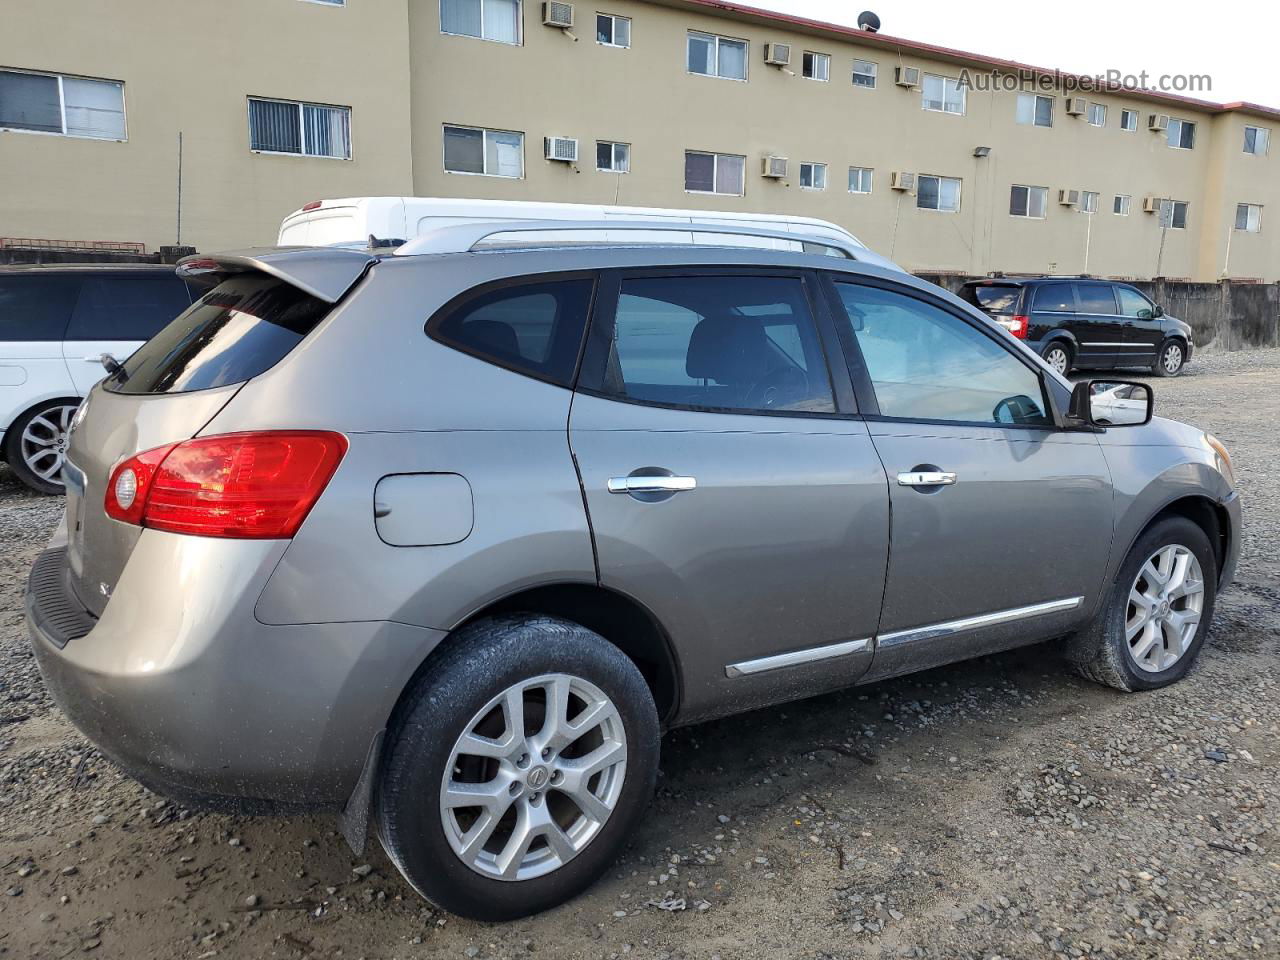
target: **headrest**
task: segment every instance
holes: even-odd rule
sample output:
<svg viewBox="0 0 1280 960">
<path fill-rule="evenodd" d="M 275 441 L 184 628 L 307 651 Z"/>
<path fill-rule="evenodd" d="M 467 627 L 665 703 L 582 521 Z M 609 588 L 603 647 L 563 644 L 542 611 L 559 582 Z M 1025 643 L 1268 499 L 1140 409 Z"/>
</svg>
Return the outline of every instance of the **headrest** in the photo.
<svg viewBox="0 0 1280 960">
<path fill-rule="evenodd" d="M 500 357 L 515 359 L 521 357 L 518 339 L 513 327 L 505 322 L 480 318 L 467 321 L 463 326 L 471 344 Z"/>
<path fill-rule="evenodd" d="M 690 339 L 686 360 L 686 374 L 693 379 L 710 379 L 722 384 L 755 383 L 769 371 L 770 357 L 767 337 L 760 319 L 746 317 L 708 317 L 701 320 L 694 329 Z"/>
</svg>

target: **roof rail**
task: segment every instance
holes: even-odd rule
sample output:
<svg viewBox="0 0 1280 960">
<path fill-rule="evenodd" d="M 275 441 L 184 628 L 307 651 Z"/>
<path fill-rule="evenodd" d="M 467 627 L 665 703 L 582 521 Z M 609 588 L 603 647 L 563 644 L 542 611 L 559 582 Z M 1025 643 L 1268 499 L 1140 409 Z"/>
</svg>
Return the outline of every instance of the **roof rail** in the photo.
<svg viewBox="0 0 1280 960">
<path fill-rule="evenodd" d="M 767 239 L 819 245 L 838 251 L 849 259 L 877 262 L 882 260 L 860 244 L 834 237 L 752 226 L 691 220 L 687 222 L 632 220 L 587 220 L 581 221 L 535 220 L 498 221 L 494 220 L 442 226 L 406 243 L 395 251 L 396 256 L 470 252 L 478 248 L 541 246 L 563 243 L 625 244 L 626 240 L 608 235 L 619 233 L 660 233 L 683 234 L 685 239 L 672 239 L 671 244 L 684 245 L 698 243 L 697 236 L 709 234 Z M 544 236 L 539 239 L 538 234 L 564 234 L 576 232 L 598 232 L 606 234 L 605 238 L 578 240 Z M 510 239 L 504 242 L 484 242 L 492 238 L 511 234 L 529 234 L 528 240 Z"/>
</svg>

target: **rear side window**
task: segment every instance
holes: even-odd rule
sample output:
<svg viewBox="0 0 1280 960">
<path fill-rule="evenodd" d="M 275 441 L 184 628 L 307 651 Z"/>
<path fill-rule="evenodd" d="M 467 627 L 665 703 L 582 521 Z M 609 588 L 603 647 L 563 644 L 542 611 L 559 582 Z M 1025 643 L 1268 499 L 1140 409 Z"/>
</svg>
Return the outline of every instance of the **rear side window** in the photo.
<svg viewBox="0 0 1280 960">
<path fill-rule="evenodd" d="M 567 387 L 572 386 L 595 281 L 586 278 L 501 285 L 449 305 L 427 324 L 427 334 L 451 347 L 513 371 Z"/>
<path fill-rule="evenodd" d="M 1079 312 L 1093 314 L 1115 315 L 1118 311 L 1115 297 L 1112 286 L 1108 284 L 1076 284 L 1076 291 L 1077 302 Z"/>
<path fill-rule="evenodd" d="M 88 276 L 83 280 L 80 295 L 67 332 L 67 340 L 145 341 L 149 339 L 192 304 L 185 284 L 178 276 L 161 275 L 146 277 L 112 276 L 102 277 Z"/>
<path fill-rule="evenodd" d="M 962 288 L 960 295 L 962 299 L 990 314 L 1001 315 L 1010 315 L 1015 314 L 1021 288 L 1017 286 L 983 285 L 973 285 Z"/>
<path fill-rule="evenodd" d="M 79 276 L 0 276 L 0 341 L 60 341 L 64 339 L 72 310 L 75 305 L 81 282 Z"/>
<path fill-rule="evenodd" d="M 1033 308 L 1034 312 L 1061 312 L 1072 313 L 1076 312 L 1076 304 L 1072 284 L 1058 283 L 1044 285 L 1037 288 L 1034 297 Z"/>
<path fill-rule="evenodd" d="M 243 382 L 272 367 L 298 344 L 327 313 L 331 306 L 281 281 L 256 273 L 233 275 L 215 287 L 164 328 L 125 362 L 123 369 L 107 379 L 106 388 L 116 393 L 137 394 L 183 393 Z"/>
</svg>

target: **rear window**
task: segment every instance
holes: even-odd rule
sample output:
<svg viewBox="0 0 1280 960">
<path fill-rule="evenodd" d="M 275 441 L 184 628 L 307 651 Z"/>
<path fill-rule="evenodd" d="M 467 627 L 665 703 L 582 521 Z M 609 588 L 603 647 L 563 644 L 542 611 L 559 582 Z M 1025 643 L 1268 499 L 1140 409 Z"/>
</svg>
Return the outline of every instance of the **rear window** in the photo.
<svg viewBox="0 0 1280 960">
<path fill-rule="evenodd" d="M 1065 283 L 1057 283 L 1040 286 L 1036 289 L 1033 310 L 1037 312 L 1065 312 L 1072 313 L 1076 312 L 1076 305 L 1072 285 Z"/>
<path fill-rule="evenodd" d="M 48 276 L 20 276 L 0 276 L 0 341 L 60 341 L 64 339 L 70 316 L 80 289 L 80 277 L 76 275 Z"/>
<path fill-rule="evenodd" d="M 152 276 L 88 276 L 83 280 L 80 295 L 67 332 L 67 340 L 146 341 L 191 305 L 191 297 L 184 282 L 176 275 L 157 274 Z"/>
<path fill-rule="evenodd" d="M 990 314 L 1009 315 L 1015 313 L 1021 290 L 1020 286 L 981 285 L 970 285 L 964 287 L 960 294 L 961 298 Z"/>
<path fill-rule="evenodd" d="M 230 276 L 165 327 L 125 362 L 123 369 L 107 379 L 106 387 L 113 392 L 129 394 L 182 393 L 241 383 L 269 369 L 292 350 L 325 317 L 330 305 L 281 281 L 256 273 Z"/>
</svg>

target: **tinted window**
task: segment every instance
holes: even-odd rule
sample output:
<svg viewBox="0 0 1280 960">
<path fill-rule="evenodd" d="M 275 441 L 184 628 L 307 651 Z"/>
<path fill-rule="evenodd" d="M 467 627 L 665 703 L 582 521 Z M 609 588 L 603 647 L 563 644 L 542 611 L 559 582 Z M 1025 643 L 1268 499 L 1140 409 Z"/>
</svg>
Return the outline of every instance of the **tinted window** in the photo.
<svg viewBox="0 0 1280 960">
<path fill-rule="evenodd" d="M 1116 299 L 1110 284 L 1076 284 L 1077 310 L 1082 313 L 1115 315 L 1117 311 Z"/>
<path fill-rule="evenodd" d="M 60 341 L 64 339 L 68 321 L 79 291 L 80 279 L 78 275 L 56 276 L 0 276 L 0 341 Z"/>
<path fill-rule="evenodd" d="M 102 340 L 141 341 L 149 339 L 190 306 L 191 300 L 185 285 L 175 274 L 146 277 L 114 276 L 86 276 L 82 283 L 80 296 L 67 333 L 67 340 Z"/>
<path fill-rule="evenodd" d="M 1076 312 L 1076 306 L 1072 285 L 1060 283 L 1042 285 L 1036 289 L 1033 304 L 1033 310 L 1037 312 Z"/>
<path fill-rule="evenodd" d="M 234 275 L 213 289 L 165 327 L 125 362 L 124 369 L 106 380 L 107 389 L 123 394 L 180 393 L 244 382 L 270 368 L 292 350 L 328 312 L 329 305 L 285 283 L 258 273 Z"/>
<path fill-rule="evenodd" d="M 428 324 L 428 332 L 437 339 L 464 352 L 525 374 L 566 386 L 572 384 L 591 299 L 593 280 L 582 279 L 503 286 L 481 294 L 451 307 Z"/>
<path fill-rule="evenodd" d="M 623 281 L 615 321 L 615 330 L 605 376 L 605 389 L 632 400 L 715 410 L 790 412 L 833 412 L 834 406 L 828 372 L 800 279 L 790 278 L 733 277 L 640 278 Z"/>
<path fill-rule="evenodd" d="M 960 294 L 961 298 L 987 312 L 993 314 L 1005 315 L 1014 314 L 1022 288 L 1015 286 L 980 285 L 962 287 Z"/>
<path fill-rule="evenodd" d="M 1145 319 L 1152 318 L 1152 307 L 1150 302 L 1136 290 L 1126 287 L 1115 288 L 1119 298 L 1120 314 L 1126 316 Z"/>
<path fill-rule="evenodd" d="M 1038 375 L 991 338 L 958 317 L 925 302 L 883 289 L 838 282 L 836 286 L 851 323 L 883 417 L 988 423 L 1051 425 Z"/>
</svg>

